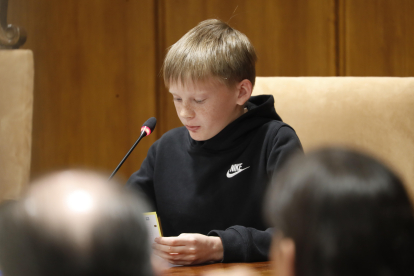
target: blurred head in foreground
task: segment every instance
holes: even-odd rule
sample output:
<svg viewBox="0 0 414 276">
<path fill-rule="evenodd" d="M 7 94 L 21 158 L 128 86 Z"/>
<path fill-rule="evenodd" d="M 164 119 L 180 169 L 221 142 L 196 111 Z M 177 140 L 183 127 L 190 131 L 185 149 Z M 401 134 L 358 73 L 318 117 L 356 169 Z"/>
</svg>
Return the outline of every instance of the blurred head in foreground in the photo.
<svg viewBox="0 0 414 276">
<path fill-rule="evenodd" d="M 33 183 L 29 191 L 20 201 L 10 204 L 1 210 L 0 217 L 0 266 L 5 276 L 12 276 L 29 275 L 34 276 L 97 275 L 101 276 L 108 275 L 152 275 L 148 238 L 142 215 L 143 203 L 135 195 L 129 194 L 113 183 L 108 183 L 106 179 L 96 173 L 77 171 L 66 171 L 50 175 Z"/>
<path fill-rule="evenodd" d="M 362 154 L 341 149 L 323 149 L 292 160 L 280 173 L 270 189 L 266 203 L 266 213 L 268 220 L 275 229 L 274 241 L 272 247 L 272 258 L 275 262 L 275 268 L 280 276 L 289 275 L 303 276 L 312 275 L 322 276 L 327 275 L 414 275 L 414 223 L 413 210 L 406 192 L 400 180 L 387 168 L 375 160 Z"/>
</svg>

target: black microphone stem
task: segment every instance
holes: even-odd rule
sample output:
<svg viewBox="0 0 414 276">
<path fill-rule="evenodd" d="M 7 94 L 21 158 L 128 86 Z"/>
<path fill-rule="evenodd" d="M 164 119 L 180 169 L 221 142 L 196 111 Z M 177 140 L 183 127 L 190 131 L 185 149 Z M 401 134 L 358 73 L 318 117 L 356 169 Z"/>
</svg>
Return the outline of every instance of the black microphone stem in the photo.
<svg viewBox="0 0 414 276">
<path fill-rule="evenodd" d="M 135 148 L 136 146 L 142 138 L 146 136 L 148 134 L 144 131 L 141 131 L 141 135 L 140 136 L 131 148 L 127 153 L 120 163 L 118 165 L 114 171 L 113 171 L 108 180 L 108 181 L 112 179 L 115 174 L 116 174 L 119 169 L 123 164 L 128 157 Z"/>
</svg>

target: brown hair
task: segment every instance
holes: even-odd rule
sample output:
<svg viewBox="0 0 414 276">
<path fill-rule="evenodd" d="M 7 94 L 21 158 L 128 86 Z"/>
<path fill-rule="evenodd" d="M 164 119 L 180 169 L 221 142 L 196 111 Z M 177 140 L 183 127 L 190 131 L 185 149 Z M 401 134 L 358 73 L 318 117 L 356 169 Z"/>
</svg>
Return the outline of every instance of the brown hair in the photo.
<svg viewBox="0 0 414 276">
<path fill-rule="evenodd" d="M 208 77 L 212 76 L 217 78 L 226 85 L 231 86 L 245 79 L 249 79 L 253 86 L 255 82 L 255 65 L 257 58 L 254 48 L 247 37 L 242 33 L 232 28 L 228 24 L 216 19 L 209 19 L 202 22 L 188 32 L 170 48 L 165 59 L 163 68 L 165 85 L 169 88 L 170 82 L 174 82 L 179 80 L 183 83 L 189 79 L 193 81 L 200 80 L 204 80 Z"/>
<path fill-rule="evenodd" d="M 412 205 L 401 180 L 388 168 L 376 160 L 364 154 L 341 148 L 326 148 L 294 158 L 278 173 L 266 195 L 266 216 L 272 227 L 285 237 L 293 239 L 295 244 L 295 276 L 359 275 L 414 275 L 414 219 Z"/>
</svg>

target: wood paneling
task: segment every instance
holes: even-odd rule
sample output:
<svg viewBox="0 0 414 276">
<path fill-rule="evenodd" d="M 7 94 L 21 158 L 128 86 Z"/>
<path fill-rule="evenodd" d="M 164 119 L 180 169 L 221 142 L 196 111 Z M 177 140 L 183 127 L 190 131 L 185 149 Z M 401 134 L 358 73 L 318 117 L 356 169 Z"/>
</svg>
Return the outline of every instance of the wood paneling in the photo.
<svg viewBox="0 0 414 276">
<path fill-rule="evenodd" d="M 314 0 L 310 1 L 294 0 L 290 1 L 280 0 L 271 1 L 267 0 L 230 0 L 226 1 L 218 0 L 201 1 L 185 0 L 161 0 L 159 6 L 159 16 L 160 41 L 163 45 L 162 59 L 166 53 L 165 49 L 173 44 L 188 31 L 202 21 L 211 18 L 217 18 L 229 23 L 233 27 L 246 34 L 256 49 L 259 60 L 257 64 L 257 75 L 262 76 L 331 76 L 336 75 L 336 38 L 335 34 L 336 26 L 335 0 Z M 174 108 L 171 97 L 161 85 L 159 93 L 160 100 L 159 104 L 161 133 L 181 125 Z"/>
<path fill-rule="evenodd" d="M 181 125 L 177 117 L 170 95 L 164 87 L 160 69 L 167 49 L 189 30 L 201 21 L 210 18 L 220 18 L 247 35 L 255 46 L 259 59 L 257 66 L 257 76 L 326 76 L 343 75 L 366 76 L 414 76 L 414 37 L 411 33 L 414 28 L 414 1 L 408 0 L 258 0 L 254 1 L 248 0 L 82 0 L 62 1 L 46 0 L 9 0 L 9 23 L 27 28 L 28 40 L 24 48 L 33 49 L 35 61 L 35 84 L 32 171 L 34 175 L 54 169 L 78 166 L 112 170 L 139 135 L 140 126 L 149 117 L 157 115 L 158 125 L 155 134 L 143 140 L 121 170 L 120 175 L 127 177 L 139 167 L 149 147 L 155 139 L 170 129 Z"/>
<path fill-rule="evenodd" d="M 33 49 L 35 62 L 35 80 L 32 170 L 33 175 L 58 168 L 77 167 L 86 167 L 110 171 L 115 168 L 124 155 L 138 137 L 142 123 L 148 118 L 155 115 L 155 78 L 156 74 L 155 47 L 154 2 L 150 0 L 143 1 L 81 0 L 63 1 L 33 0 L 14 0 L 9 3 L 9 22 L 27 28 L 28 40 L 24 48 Z M 150 144 L 156 139 L 153 135 L 143 140 L 119 173 L 126 178 L 134 171 L 138 169 Z"/>
<path fill-rule="evenodd" d="M 339 3 L 341 14 L 340 40 L 341 50 L 341 75 L 350 76 L 414 76 L 414 37 L 413 33 L 414 27 L 414 1 L 410 0 L 340 0 Z"/>
</svg>

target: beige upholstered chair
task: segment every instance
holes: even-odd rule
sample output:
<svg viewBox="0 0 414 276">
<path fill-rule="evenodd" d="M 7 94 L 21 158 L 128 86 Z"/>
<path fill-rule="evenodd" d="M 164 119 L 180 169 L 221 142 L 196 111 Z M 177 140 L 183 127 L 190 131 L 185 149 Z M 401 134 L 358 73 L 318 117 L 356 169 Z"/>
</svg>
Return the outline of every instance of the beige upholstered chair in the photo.
<svg viewBox="0 0 414 276">
<path fill-rule="evenodd" d="M 0 50 L 0 201 L 7 199 L 13 199 L 18 198 L 21 192 L 29 180 L 30 169 L 31 147 L 32 121 L 34 69 L 32 50 Z"/>
<path fill-rule="evenodd" d="M 272 94 L 275 99 L 275 108 L 284 121 L 292 126 L 296 131 L 301 141 L 305 151 L 324 146 L 341 145 L 360 150 L 375 156 L 393 168 L 404 179 L 412 199 L 414 199 L 414 78 L 374 77 L 258 77 L 253 94 Z"/>
</svg>

